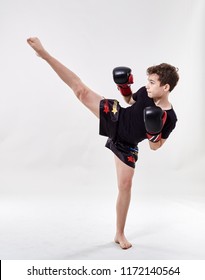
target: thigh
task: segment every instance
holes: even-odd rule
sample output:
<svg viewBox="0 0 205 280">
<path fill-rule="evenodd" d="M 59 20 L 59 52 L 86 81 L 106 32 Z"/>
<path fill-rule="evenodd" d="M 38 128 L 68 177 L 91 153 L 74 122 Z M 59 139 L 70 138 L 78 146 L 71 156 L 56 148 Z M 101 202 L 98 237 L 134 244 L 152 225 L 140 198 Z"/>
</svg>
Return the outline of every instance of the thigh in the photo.
<svg viewBox="0 0 205 280">
<path fill-rule="evenodd" d="M 97 118 L 99 118 L 100 113 L 99 109 L 100 105 L 100 101 L 104 98 L 98 94 L 90 89 L 88 88 L 86 88 L 86 90 L 82 96 L 81 97 L 81 102 L 93 113 L 94 113 Z"/>
<path fill-rule="evenodd" d="M 123 162 L 115 155 L 115 161 L 116 169 L 118 184 L 119 187 L 124 186 L 129 186 L 131 187 L 135 169 L 127 165 Z"/>
</svg>

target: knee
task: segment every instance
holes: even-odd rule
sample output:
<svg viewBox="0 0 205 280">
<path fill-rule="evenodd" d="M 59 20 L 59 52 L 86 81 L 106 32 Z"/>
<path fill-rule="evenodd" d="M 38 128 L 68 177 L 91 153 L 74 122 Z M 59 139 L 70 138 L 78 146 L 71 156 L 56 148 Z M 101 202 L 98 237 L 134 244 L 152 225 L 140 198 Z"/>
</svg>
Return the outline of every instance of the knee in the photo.
<svg viewBox="0 0 205 280">
<path fill-rule="evenodd" d="M 128 179 L 124 180 L 120 182 L 118 187 L 119 189 L 119 191 L 128 193 L 129 191 L 130 193 L 132 185 L 132 181 L 131 179 Z"/>
<path fill-rule="evenodd" d="M 87 94 L 87 90 L 86 87 L 81 84 L 79 84 L 75 89 L 74 91 L 77 98 L 83 103 L 85 102 Z"/>
</svg>

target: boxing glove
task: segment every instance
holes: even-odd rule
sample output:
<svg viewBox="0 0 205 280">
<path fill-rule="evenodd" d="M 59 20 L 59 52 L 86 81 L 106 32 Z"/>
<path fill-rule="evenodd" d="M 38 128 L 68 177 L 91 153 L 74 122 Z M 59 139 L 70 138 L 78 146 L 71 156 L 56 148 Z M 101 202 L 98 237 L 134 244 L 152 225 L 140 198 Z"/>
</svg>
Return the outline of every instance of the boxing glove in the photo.
<svg viewBox="0 0 205 280">
<path fill-rule="evenodd" d="M 128 96 L 132 94 L 131 87 L 130 87 L 133 82 L 133 76 L 131 73 L 131 69 L 127 67 L 123 67 L 123 66 L 121 67 L 117 67 L 113 69 L 113 77 L 114 81 L 117 85 L 119 91 L 120 91 L 123 96 Z"/>
<path fill-rule="evenodd" d="M 160 107 L 153 107 L 149 106 L 151 107 L 146 107 L 143 112 L 144 114 L 144 121 L 147 134 L 146 134 L 149 141 L 153 142 L 157 142 L 161 140 L 161 132 L 164 125 L 166 121 L 167 116 L 167 112 L 162 110 Z"/>
</svg>

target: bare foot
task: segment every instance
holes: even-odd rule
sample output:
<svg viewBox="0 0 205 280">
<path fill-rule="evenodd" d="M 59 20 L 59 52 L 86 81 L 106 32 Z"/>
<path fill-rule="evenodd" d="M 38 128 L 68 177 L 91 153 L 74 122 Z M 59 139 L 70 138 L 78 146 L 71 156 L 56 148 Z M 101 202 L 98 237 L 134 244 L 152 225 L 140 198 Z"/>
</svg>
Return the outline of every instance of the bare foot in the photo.
<svg viewBox="0 0 205 280">
<path fill-rule="evenodd" d="M 36 37 L 31 37 L 27 39 L 27 43 L 35 50 L 37 55 L 42 58 L 43 58 L 47 57 L 45 56 L 48 55 L 47 51 L 45 50 L 40 40 Z"/>
<path fill-rule="evenodd" d="M 115 242 L 115 243 L 119 244 L 122 249 L 128 249 L 132 247 L 132 244 L 128 241 L 124 235 L 124 234 L 119 235 L 117 234 L 114 240 Z"/>
</svg>

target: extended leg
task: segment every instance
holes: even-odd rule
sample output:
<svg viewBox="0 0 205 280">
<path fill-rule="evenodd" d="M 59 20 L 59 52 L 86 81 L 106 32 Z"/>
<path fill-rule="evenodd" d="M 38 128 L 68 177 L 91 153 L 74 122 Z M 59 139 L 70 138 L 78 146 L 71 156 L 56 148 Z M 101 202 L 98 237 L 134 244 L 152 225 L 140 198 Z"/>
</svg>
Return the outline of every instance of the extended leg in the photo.
<svg viewBox="0 0 205 280">
<path fill-rule="evenodd" d="M 99 95 L 90 89 L 82 82 L 78 76 L 66 67 L 63 64 L 53 57 L 46 51 L 38 38 L 34 37 L 35 38 L 29 38 L 27 41 L 30 46 L 35 50 L 38 55 L 39 56 L 45 60 L 53 69 L 62 80 L 71 88 L 78 99 L 93 113 L 99 118 L 99 104 L 100 102 L 103 98 Z"/>
</svg>

